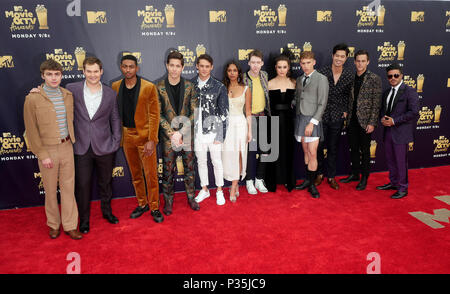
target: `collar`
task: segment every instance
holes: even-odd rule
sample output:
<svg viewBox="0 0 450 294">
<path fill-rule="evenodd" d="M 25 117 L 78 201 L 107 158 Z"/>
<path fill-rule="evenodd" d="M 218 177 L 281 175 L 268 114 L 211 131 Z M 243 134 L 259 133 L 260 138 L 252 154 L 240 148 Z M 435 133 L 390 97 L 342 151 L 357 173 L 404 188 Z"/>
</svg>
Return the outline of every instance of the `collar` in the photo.
<svg viewBox="0 0 450 294">
<path fill-rule="evenodd" d="M 397 94 L 400 87 L 403 83 L 403 79 L 397 86 L 393 87 L 391 85 L 391 89 L 394 88 Z"/>
<path fill-rule="evenodd" d="M 310 78 L 311 76 L 316 70 L 315 69 L 308 75 L 304 74 L 305 79 L 306 77 Z"/>
<path fill-rule="evenodd" d="M 88 91 L 89 94 L 93 95 L 98 94 L 98 92 L 94 93 L 93 94 L 87 85 L 87 83 L 85 79 L 84 82 L 84 91 Z M 101 93 L 103 89 L 101 81 L 99 81 L 100 87 L 100 88 L 99 92 Z"/>
</svg>

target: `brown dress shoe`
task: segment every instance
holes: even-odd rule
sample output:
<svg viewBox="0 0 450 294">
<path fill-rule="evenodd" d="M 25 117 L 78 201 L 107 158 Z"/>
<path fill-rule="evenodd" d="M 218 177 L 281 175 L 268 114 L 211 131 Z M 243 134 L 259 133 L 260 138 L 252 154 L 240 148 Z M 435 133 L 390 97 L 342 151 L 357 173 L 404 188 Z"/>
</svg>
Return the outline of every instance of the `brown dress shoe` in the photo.
<svg viewBox="0 0 450 294">
<path fill-rule="evenodd" d="M 77 230 L 72 230 L 70 231 L 66 231 L 64 232 L 72 238 L 72 239 L 77 240 L 78 240 L 82 238 L 82 234 Z"/>
<path fill-rule="evenodd" d="M 319 186 L 322 182 L 324 177 L 323 174 L 319 174 L 319 176 L 318 174 L 314 182 L 315 186 Z"/>
<path fill-rule="evenodd" d="M 328 181 L 328 183 L 332 189 L 338 190 L 339 188 L 339 186 L 335 179 L 336 178 L 329 178 Z"/>
<path fill-rule="evenodd" d="M 49 229 L 49 235 L 51 239 L 56 239 L 60 234 L 60 229 L 54 229 L 49 227 L 50 231 Z"/>
</svg>

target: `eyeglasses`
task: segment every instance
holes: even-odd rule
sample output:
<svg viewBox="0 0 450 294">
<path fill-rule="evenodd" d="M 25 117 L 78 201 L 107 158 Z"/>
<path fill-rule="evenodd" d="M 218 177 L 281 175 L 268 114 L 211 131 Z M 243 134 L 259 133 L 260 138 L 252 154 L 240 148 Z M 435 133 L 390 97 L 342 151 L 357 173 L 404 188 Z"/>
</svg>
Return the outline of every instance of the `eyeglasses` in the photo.
<svg viewBox="0 0 450 294">
<path fill-rule="evenodd" d="M 389 78 L 387 79 L 392 79 L 393 77 L 398 78 L 400 77 L 400 74 L 392 74 L 394 75 L 391 74 L 386 76 Z"/>
</svg>

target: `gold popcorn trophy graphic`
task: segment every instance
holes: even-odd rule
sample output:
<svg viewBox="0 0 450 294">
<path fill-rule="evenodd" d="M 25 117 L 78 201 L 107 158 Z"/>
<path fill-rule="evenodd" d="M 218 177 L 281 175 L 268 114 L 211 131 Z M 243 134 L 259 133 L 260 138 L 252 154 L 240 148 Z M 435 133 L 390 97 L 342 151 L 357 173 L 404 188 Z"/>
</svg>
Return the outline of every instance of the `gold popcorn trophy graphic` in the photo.
<svg viewBox="0 0 450 294">
<path fill-rule="evenodd" d="M 167 4 L 164 9 L 166 18 L 167 24 L 166 23 L 167 28 L 173 28 L 175 27 L 174 22 L 174 18 L 175 10 L 172 5 Z"/>
<path fill-rule="evenodd" d="M 44 5 L 38 4 L 40 5 L 37 5 L 35 10 L 36 12 L 39 23 L 39 29 L 49 29 L 47 22 L 47 10 Z"/>
<path fill-rule="evenodd" d="M 182 156 L 177 156 L 176 162 L 177 170 L 177 174 L 180 175 L 184 175 L 184 167 L 182 159 Z"/>
<path fill-rule="evenodd" d="M 377 143 L 375 140 L 371 140 L 370 149 L 370 156 L 371 158 L 375 158 L 376 157 L 376 153 Z"/>
<path fill-rule="evenodd" d="M 413 151 L 414 149 L 414 142 L 409 142 L 408 147 L 408 151 Z"/>
<path fill-rule="evenodd" d="M 198 44 L 196 48 L 196 53 L 198 58 L 201 55 L 206 53 L 206 47 L 202 44 Z"/>
<path fill-rule="evenodd" d="M 75 55 L 78 67 L 78 70 L 83 70 L 83 63 L 86 55 L 86 51 L 81 47 L 77 47 L 75 50 Z"/>
<path fill-rule="evenodd" d="M 303 46 L 303 51 L 312 51 L 312 44 L 311 46 L 310 42 L 305 42 Z"/>
<path fill-rule="evenodd" d="M 384 26 L 384 22 L 385 14 L 386 11 L 384 6 L 382 5 L 381 4 L 378 8 L 378 16 L 377 14 L 378 18 L 377 17 L 378 21 L 377 25 L 380 26 Z"/>
<path fill-rule="evenodd" d="M 424 79 L 424 75 L 423 74 L 419 74 L 417 78 L 417 92 L 419 93 L 423 92 Z"/>
<path fill-rule="evenodd" d="M 404 54 L 406 45 L 405 45 L 404 41 L 399 41 L 398 46 L 397 44 L 398 54 L 398 58 L 396 59 L 400 60 L 404 60 Z"/>
<path fill-rule="evenodd" d="M 279 26 L 281 27 L 285 27 L 286 25 L 286 19 L 287 9 L 285 5 L 284 4 L 280 4 L 278 8 Z"/>
<path fill-rule="evenodd" d="M 439 123 L 440 122 L 440 118 L 442 109 L 441 105 L 436 105 L 435 109 L 434 110 L 434 121 L 435 123 Z"/>
</svg>

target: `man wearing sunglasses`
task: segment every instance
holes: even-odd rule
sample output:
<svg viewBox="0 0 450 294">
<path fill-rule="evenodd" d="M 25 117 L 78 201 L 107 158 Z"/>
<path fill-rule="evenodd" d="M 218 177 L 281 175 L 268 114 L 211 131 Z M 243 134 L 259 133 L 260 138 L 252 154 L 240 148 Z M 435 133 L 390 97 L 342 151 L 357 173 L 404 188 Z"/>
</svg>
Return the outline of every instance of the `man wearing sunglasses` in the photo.
<svg viewBox="0 0 450 294">
<path fill-rule="evenodd" d="M 419 110 L 419 102 L 418 95 L 415 89 L 403 83 L 403 76 L 402 69 L 399 64 L 394 63 L 387 67 L 387 77 L 391 87 L 384 92 L 380 112 L 381 122 L 383 126 L 383 138 L 389 174 L 389 183 L 376 188 L 380 190 L 398 190 L 390 197 L 394 199 L 399 199 L 407 196 L 408 190 L 408 161 L 407 163 L 408 144 L 413 141 L 413 133 L 418 118 Z"/>
</svg>

